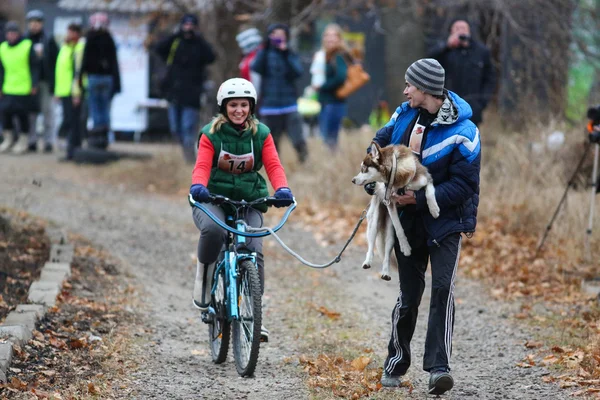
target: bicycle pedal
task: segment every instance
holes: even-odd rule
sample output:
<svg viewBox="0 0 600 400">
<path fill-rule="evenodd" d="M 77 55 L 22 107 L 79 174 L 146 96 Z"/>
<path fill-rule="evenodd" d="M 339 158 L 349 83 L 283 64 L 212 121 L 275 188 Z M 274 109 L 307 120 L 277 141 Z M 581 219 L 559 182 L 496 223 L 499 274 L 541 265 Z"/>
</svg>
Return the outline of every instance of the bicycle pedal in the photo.
<svg viewBox="0 0 600 400">
<path fill-rule="evenodd" d="M 214 314 L 207 312 L 202 312 L 201 314 L 201 318 L 202 322 L 208 324 L 213 322 L 214 320 Z"/>
</svg>

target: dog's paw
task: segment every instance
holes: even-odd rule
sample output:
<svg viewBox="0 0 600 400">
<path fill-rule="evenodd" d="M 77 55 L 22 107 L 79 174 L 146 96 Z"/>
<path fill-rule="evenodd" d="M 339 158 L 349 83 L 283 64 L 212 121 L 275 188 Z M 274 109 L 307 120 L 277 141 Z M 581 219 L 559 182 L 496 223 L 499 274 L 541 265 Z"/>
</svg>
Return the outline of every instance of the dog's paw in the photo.
<svg viewBox="0 0 600 400">
<path fill-rule="evenodd" d="M 437 205 L 430 206 L 430 212 L 433 217 L 437 219 L 438 218 L 440 213 L 440 209 L 438 205 L 436 204 Z"/>
<path fill-rule="evenodd" d="M 391 276 L 384 274 L 382 274 L 381 277 L 382 280 L 389 281 L 391 280 Z"/>
<path fill-rule="evenodd" d="M 370 269 L 371 267 L 371 265 L 366 263 L 362 265 L 362 268 L 365 269 Z"/>
</svg>

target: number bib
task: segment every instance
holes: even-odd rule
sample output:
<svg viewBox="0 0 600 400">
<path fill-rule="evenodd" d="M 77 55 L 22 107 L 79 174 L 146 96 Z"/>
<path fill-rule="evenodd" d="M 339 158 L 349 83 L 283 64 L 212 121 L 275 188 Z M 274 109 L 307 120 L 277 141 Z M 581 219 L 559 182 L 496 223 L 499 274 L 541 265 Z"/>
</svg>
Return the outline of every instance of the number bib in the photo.
<svg viewBox="0 0 600 400">
<path fill-rule="evenodd" d="M 252 147 L 252 151 L 249 153 L 238 155 L 233 154 L 221 149 L 218 160 L 218 165 L 217 163 L 219 169 L 232 174 L 238 174 L 250 172 L 252 171 L 254 165 L 254 161 L 253 146 Z"/>
</svg>

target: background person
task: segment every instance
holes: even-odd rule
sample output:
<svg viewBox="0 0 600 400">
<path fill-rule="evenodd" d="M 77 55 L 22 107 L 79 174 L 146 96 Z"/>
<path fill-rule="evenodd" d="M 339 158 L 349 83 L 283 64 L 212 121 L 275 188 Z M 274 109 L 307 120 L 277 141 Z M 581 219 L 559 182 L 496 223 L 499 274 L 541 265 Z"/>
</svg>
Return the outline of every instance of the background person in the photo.
<svg viewBox="0 0 600 400">
<path fill-rule="evenodd" d="M 336 24 L 329 24 L 324 31 L 322 41 L 322 48 L 325 54 L 325 79 L 318 90 L 318 99 L 321 104 L 321 112 L 319 118 L 319 125 L 323 139 L 328 146 L 333 150 L 337 148 L 339 133 L 343 117 L 346 115 L 347 111 L 346 101 L 337 97 L 335 92 L 343 85 L 347 77 L 347 64 L 350 57 L 347 47 L 342 36 L 342 30 L 340 26 Z"/>
<path fill-rule="evenodd" d="M 259 51 L 263 40 L 258 29 L 253 27 L 241 31 L 236 37 L 237 42 L 243 55 L 239 65 L 240 71 L 240 77 L 251 82 L 256 89 L 258 96 L 260 96 L 261 76 L 250 68 L 252 62 L 255 58 Z"/>
<path fill-rule="evenodd" d="M 284 132 L 288 134 L 300 162 L 305 162 L 308 156 L 308 151 L 303 132 L 303 123 L 302 118 L 298 112 L 296 81 L 302 76 L 303 68 L 299 56 L 289 48 L 289 27 L 284 24 L 277 23 L 269 26 L 267 30 L 267 37 L 262 48 L 258 53 L 251 65 L 251 70 L 261 75 L 261 98 L 258 112 L 262 121 L 271 128 L 272 135 L 276 146 L 279 146 L 279 142 Z"/>
<path fill-rule="evenodd" d="M 200 99 L 206 77 L 206 67 L 215 61 L 216 57 L 211 45 L 196 30 L 198 26 L 198 20 L 196 16 L 189 14 L 182 17 L 178 32 L 168 37 L 156 45 L 155 50 L 167 65 L 167 74 L 162 84 L 165 97 L 169 102 L 168 116 L 171 133 L 181 144 L 185 160 L 190 163 L 194 162 L 196 153 L 195 149 L 201 103 Z"/>
<path fill-rule="evenodd" d="M 82 126 L 81 122 L 82 92 L 78 77 L 83 55 L 85 42 L 81 39 L 82 29 L 79 24 L 72 23 L 68 26 L 65 41 L 59 52 L 56 65 L 55 88 L 54 95 L 58 98 L 61 103 L 63 112 L 63 119 L 62 123 L 67 132 L 67 150 L 64 160 L 73 160 L 75 151 L 82 146 L 81 130 Z"/>
<path fill-rule="evenodd" d="M 41 114 L 43 118 L 43 130 L 42 134 L 44 141 L 44 152 L 52 152 L 55 143 L 54 112 L 53 96 L 54 88 L 55 67 L 58 51 L 57 45 L 52 35 L 45 34 L 44 27 L 44 15 L 42 11 L 38 10 L 32 10 L 27 13 L 26 18 L 28 26 L 28 31 L 26 37 L 32 41 L 34 50 L 40 65 L 40 78 L 38 94 L 41 108 Z M 30 116 L 30 130 L 28 151 L 34 152 L 37 151 L 38 132 L 37 129 L 37 119 L 40 114 L 39 110 L 35 110 Z"/>
<path fill-rule="evenodd" d="M 30 123 L 29 114 L 38 107 L 36 103 L 36 95 L 39 82 L 40 70 L 40 65 L 31 40 L 22 37 L 18 23 L 11 21 L 5 25 L 5 41 L 0 44 L 0 107 L 3 117 L 4 140 L 0 146 L 0 153 L 10 151 L 14 154 L 24 154 L 28 148 Z M 18 125 L 13 124 L 18 119 Z"/>
<path fill-rule="evenodd" d="M 89 31 L 86 36 L 86 43 L 83 55 L 80 78 L 80 86 L 83 87 L 83 78 L 87 77 L 88 102 L 89 112 L 92 119 L 92 128 L 88 133 L 88 146 L 92 148 L 105 149 L 108 145 L 108 134 L 110 130 L 110 116 L 112 97 L 121 91 L 121 84 L 117 52 L 115 42 L 109 30 L 109 19 L 107 13 L 99 12 L 91 15 L 89 19 Z"/>
<path fill-rule="evenodd" d="M 437 43 L 429 52 L 428 56 L 439 61 L 446 71 L 446 88 L 456 93 L 469 103 L 473 112 L 471 119 L 478 126 L 482 121 L 482 114 L 489 102 L 494 92 L 496 78 L 489 51 L 487 47 L 472 37 L 470 24 L 466 19 L 457 18 L 450 25 L 448 38 L 444 41 Z"/>
</svg>

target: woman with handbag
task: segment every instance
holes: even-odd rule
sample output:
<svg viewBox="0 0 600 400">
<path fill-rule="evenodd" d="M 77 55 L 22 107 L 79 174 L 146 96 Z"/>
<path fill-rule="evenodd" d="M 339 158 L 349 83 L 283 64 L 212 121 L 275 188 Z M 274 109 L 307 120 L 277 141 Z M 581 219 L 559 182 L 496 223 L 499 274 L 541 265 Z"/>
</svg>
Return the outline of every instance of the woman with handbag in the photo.
<svg viewBox="0 0 600 400">
<path fill-rule="evenodd" d="M 347 112 L 345 97 L 341 98 L 337 96 L 336 91 L 343 86 L 346 80 L 347 76 L 348 65 L 347 61 L 350 57 L 347 47 L 342 36 L 342 30 L 340 26 L 336 24 L 328 24 L 324 31 L 322 39 L 322 48 L 325 53 L 325 80 L 318 89 L 318 99 L 321 104 L 321 112 L 319 118 L 319 122 L 321 134 L 325 143 L 333 150 L 337 148 L 339 132 L 342 120 Z"/>
</svg>

